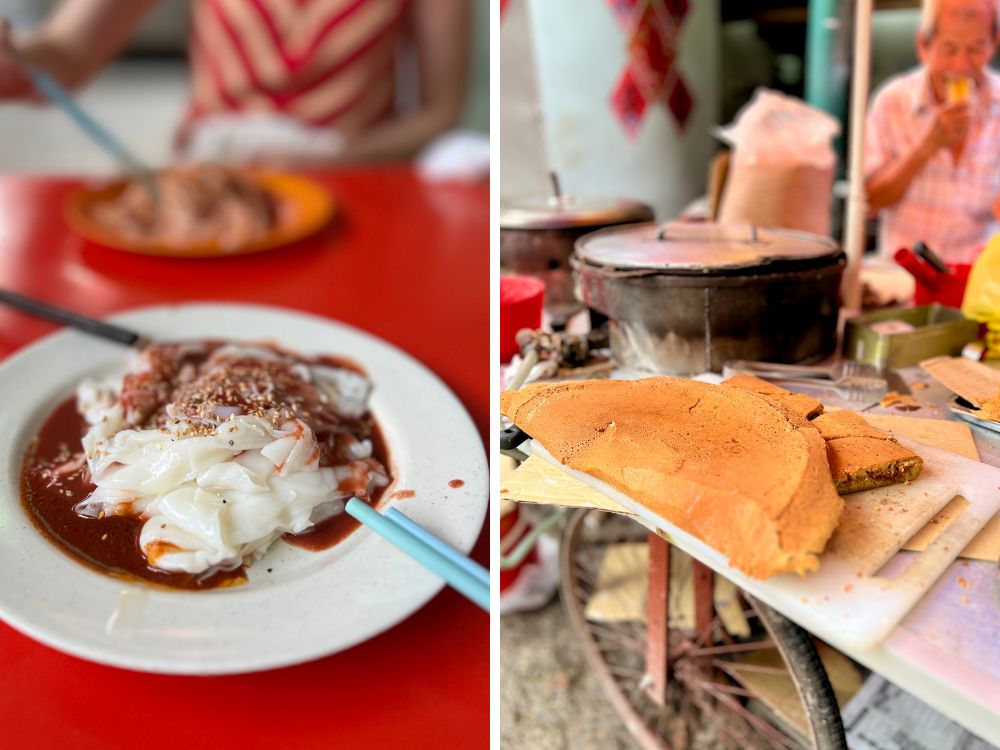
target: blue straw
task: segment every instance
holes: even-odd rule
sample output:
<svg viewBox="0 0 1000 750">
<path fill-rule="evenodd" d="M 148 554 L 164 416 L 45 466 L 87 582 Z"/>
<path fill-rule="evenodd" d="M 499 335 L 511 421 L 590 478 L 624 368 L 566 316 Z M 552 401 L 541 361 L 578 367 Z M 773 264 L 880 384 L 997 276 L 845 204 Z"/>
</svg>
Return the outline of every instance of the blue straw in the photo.
<svg viewBox="0 0 1000 750">
<path fill-rule="evenodd" d="M 443 579 L 451 586 L 485 610 L 489 612 L 489 587 L 445 556 L 409 533 L 400 526 L 378 513 L 369 506 L 353 497 L 347 502 L 346 510 L 353 517 L 358 520 Z"/>
<path fill-rule="evenodd" d="M 489 572 L 482 566 L 456 550 L 448 544 L 415 522 L 396 508 L 390 508 L 385 514 L 387 518 L 396 523 L 428 546 L 434 549 L 478 579 L 483 584 L 489 587 Z"/>
</svg>

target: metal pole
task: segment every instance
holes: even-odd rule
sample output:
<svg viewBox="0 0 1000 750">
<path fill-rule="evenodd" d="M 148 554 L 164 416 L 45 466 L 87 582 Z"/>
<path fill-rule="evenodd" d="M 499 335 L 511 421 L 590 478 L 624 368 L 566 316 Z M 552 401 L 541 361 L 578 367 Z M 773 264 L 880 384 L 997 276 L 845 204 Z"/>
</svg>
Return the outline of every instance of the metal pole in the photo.
<svg viewBox="0 0 1000 750">
<path fill-rule="evenodd" d="M 850 109 L 850 133 L 848 149 L 848 169 L 849 191 L 847 203 L 844 236 L 844 246 L 848 262 L 842 286 L 843 304 L 849 314 L 859 312 L 861 306 L 860 265 L 865 246 L 865 220 L 867 212 L 863 167 L 864 137 L 864 125 L 870 78 L 872 0 L 857 0 L 855 7 L 853 64 Z"/>
<path fill-rule="evenodd" d="M 841 16 L 843 3 L 839 0 L 809 0 L 805 62 L 804 97 L 807 103 L 825 111 L 837 118 L 843 126 L 847 119 L 848 81 L 846 54 L 846 44 L 841 35 L 846 32 Z M 837 138 L 834 146 L 841 166 L 845 153 L 845 142 L 842 136 Z"/>
</svg>

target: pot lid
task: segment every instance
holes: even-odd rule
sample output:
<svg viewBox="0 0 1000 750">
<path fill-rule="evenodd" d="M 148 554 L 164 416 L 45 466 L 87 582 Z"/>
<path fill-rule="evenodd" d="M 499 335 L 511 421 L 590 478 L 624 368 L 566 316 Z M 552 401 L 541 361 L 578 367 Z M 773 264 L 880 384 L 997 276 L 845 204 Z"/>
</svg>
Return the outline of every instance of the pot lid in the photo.
<svg viewBox="0 0 1000 750">
<path fill-rule="evenodd" d="M 628 198 L 600 195 L 547 195 L 501 198 L 499 212 L 499 225 L 501 229 L 547 229 L 598 226 L 649 221 L 655 216 L 648 205 Z"/>
<path fill-rule="evenodd" d="M 589 234 L 576 241 L 575 254 L 590 264 L 625 270 L 709 271 L 756 267 L 773 262 L 805 261 L 840 255 L 839 246 L 829 238 L 793 230 L 755 227 L 744 224 L 682 223 L 663 224 L 646 223 L 627 227 L 606 229 Z"/>
</svg>

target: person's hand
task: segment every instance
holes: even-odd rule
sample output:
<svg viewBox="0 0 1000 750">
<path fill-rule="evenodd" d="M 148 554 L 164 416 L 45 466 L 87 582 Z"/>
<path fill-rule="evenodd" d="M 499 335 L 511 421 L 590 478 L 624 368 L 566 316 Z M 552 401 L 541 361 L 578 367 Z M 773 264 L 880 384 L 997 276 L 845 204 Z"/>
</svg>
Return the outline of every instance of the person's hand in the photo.
<svg viewBox="0 0 1000 750">
<path fill-rule="evenodd" d="M 963 101 L 943 106 L 937 110 L 936 116 L 928 135 L 928 142 L 931 148 L 936 151 L 942 148 L 951 148 L 962 144 L 968 135 L 972 124 L 972 115 L 970 106 L 968 102 Z"/>
<path fill-rule="evenodd" d="M 17 58 L 14 48 L 10 23 L 4 18 L 0 18 L 0 99 L 27 98 L 34 98 L 35 93 L 28 74 Z"/>
</svg>

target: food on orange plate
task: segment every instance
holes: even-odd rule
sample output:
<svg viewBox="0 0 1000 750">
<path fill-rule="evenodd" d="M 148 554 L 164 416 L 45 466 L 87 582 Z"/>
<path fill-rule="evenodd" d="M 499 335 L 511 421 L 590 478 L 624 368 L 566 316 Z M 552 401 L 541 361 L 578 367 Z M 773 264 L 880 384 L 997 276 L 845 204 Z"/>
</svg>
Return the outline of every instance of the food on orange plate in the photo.
<svg viewBox="0 0 1000 750">
<path fill-rule="evenodd" d="M 303 358 L 269 345 L 229 344 L 209 341 L 153 346 L 136 355 L 123 376 L 80 383 L 76 396 L 54 412 L 30 446 L 23 470 L 23 499 L 37 525 L 73 554 L 103 570 L 185 588 L 215 587 L 243 578 L 241 566 L 260 557 L 279 536 L 313 531 L 313 536 L 285 537 L 301 546 L 319 548 L 335 543 L 357 526 L 343 509 L 351 496 L 374 502 L 389 483 L 388 458 L 367 405 L 371 383 L 355 364 L 331 358 Z"/>
<path fill-rule="evenodd" d="M 588 381 L 533 385 L 501 395 L 501 411 L 548 450 L 560 463 L 602 480 L 728 556 L 730 564 L 752 576 L 762 578 L 784 572 L 804 573 L 818 568 L 818 557 L 837 524 L 843 505 L 832 481 L 823 437 L 806 419 L 773 399 L 736 388 L 666 377 L 629 381 Z"/>
<path fill-rule="evenodd" d="M 176 245 L 215 242 L 220 248 L 233 250 L 262 238 L 273 228 L 277 220 L 277 208 L 274 198 L 259 184 L 243 171 L 219 165 L 199 164 L 167 168 L 152 175 L 157 193 L 156 201 L 142 180 L 131 181 L 115 199 L 95 205 L 91 210 L 93 218 L 109 230 L 127 239 L 153 241 Z"/>
<path fill-rule="evenodd" d="M 846 410 L 821 415 L 812 421 L 826 442 L 828 459 L 833 479 L 840 494 L 846 494 L 916 479 L 922 471 L 923 461 L 918 455 L 901 445 L 890 435 L 872 427 L 859 414 Z"/>
</svg>

